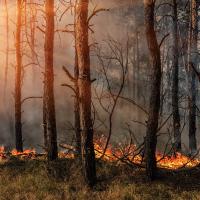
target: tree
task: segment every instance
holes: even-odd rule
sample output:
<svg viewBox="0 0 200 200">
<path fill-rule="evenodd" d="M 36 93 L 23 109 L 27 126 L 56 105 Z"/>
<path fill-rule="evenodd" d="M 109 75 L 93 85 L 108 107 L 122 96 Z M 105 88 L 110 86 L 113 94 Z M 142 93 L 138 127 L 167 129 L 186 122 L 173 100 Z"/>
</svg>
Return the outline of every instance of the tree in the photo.
<svg viewBox="0 0 200 200">
<path fill-rule="evenodd" d="M 188 90 L 189 98 L 188 96 L 189 108 L 189 144 L 190 152 L 191 154 L 196 153 L 197 149 L 196 132 L 196 75 L 194 69 L 195 68 L 196 70 L 197 62 L 197 53 L 198 33 L 198 1 L 196 0 L 192 0 L 190 4 L 190 24 L 188 52 Z"/>
<path fill-rule="evenodd" d="M 93 125 L 91 117 L 91 87 L 90 64 L 90 57 L 88 41 L 88 8 L 89 0 L 77 0 L 76 9 L 76 17 L 75 21 L 76 25 L 75 27 L 76 43 L 77 58 L 78 62 L 79 72 L 78 84 L 79 90 L 80 115 L 81 135 L 82 161 L 83 173 L 86 183 L 90 186 L 94 186 L 96 182 L 96 171 L 95 156 L 93 140 Z"/>
<path fill-rule="evenodd" d="M 156 174 L 156 159 L 155 152 L 156 154 L 157 137 L 158 121 L 159 117 L 160 101 L 160 97 L 161 73 L 161 67 L 160 50 L 157 39 L 156 34 L 154 27 L 154 19 L 155 1 L 153 0 L 144 0 L 145 23 L 147 41 L 150 54 L 150 58 L 152 66 L 151 69 L 151 86 L 149 108 L 149 113 L 147 127 L 145 142 L 145 151 L 146 171 L 147 177 L 150 181 L 154 179 Z"/>
<path fill-rule="evenodd" d="M 176 0 L 172 0 L 172 101 L 173 117 L 173 121 L 174 141 L 174 145 L 175 151 L 181 151 L 181 142 L 180 123 L 179 104 L 179 56 L 178 45 L 179 47 L 178 38 L 178 28 L 177 30 L 178 24 L 177 2 Z"/>
<path fill-rule="evenodd" d="M 80 102 L 79 95 L 79 89 L 78 85 L 79 71 L 78 65 L 77 52 L 75 48 L 75 66 L 74 70 L 75 84 L 75 90 L 76 92 L 74 102 L 74 112 L 75 116 L 74 114 L 75 127 L 76 143 L 76 151 L 79 159 L 80 157 L 81 159 L 81 133 L 80 129 L 81 131 L 80 124 L 80 109 L 79 100 Z"/>
<path fill-rule="evenodd" d="M 21 39 L 22 21 L 22 15 L 23 1 L 21 0 L 17 0 L 17 14 L 16 33 L 16 63 L 15 82 L 15 128 L 16 146 L 16 150 L 20 152 L 24 151 L 23 150 L 22 131 L 21 111 L 21 94 L 22 76 L 22 62 L 21 43 Z"/>
<path fill-rule="evenodd" d="M 44 47 L 45 53 L 45 63 L 44 82 L 44 86 L 43 103 L 44 117 L 46 121 L 47 146 L 48 156 L 48 160 L 51 161 L 57 159 L 58 154 L 57 143 L 57 139 L 56 118 L 55 109 L 54 88 L 54 69 L 53 65 L 54 37 L 54 0 L 46 0 L 45 5 L 46 22 L 45 39 L 45 43 Z"/>
<path fill-rule="evenodd" d="M 5 20 L 6 28 L 6 58 L 5 67 L 4 82 L 4 101 L 6 97 L 7 84 L 8 76 L 8 75 L 9 55 L 9 20 L 8 5 L 7 0 L 4 1 L 5 7 L 5 16 L 6 22 Z"/>
</svg>

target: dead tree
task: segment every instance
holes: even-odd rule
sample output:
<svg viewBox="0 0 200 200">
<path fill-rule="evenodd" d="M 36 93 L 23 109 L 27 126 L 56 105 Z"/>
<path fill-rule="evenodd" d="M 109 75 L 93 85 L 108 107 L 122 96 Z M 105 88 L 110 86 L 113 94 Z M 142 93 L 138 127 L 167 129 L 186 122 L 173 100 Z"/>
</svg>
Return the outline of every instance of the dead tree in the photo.
<svg viewBox="0 0 200 200">
<path fill-rule="evenodd" d="M 89 0 L 77 0 L 75 13 L 76 12 L 75 26 L 76 44 L 77 57 L 79 70 L 79 76 L 78 81 L 80 104 L 80 116 L 81 134 L 82 162 L 83 174 L 86 182 L 90 187 L 95 185 L 96 181 L 96 171 L 95 156 L 93 140 L 93 125 L 91 115 L 91 87 L 90 64 L 90 57 L 88 39 L 88 8 Z"/>
<path fill-rule="evenodd" d="M 197 0 L 192 0 L 190 4 L 190 24 L 188 52 L 188 89 L 189 115 L 189 144 L 190 152 L 191 154 L 196 153 L 197 149 L 196 132 L 196 90 L 197 92 L 196 85 L 196 76 L 194 68 L 196 69 L 197 63 L 197 53 L 198 33 L 198 8 L 199 4 Z"/>
<path fill-rule="evenodd" d="M 48 160 L 51 161 L 57 159 L 58 154 L 57 143 L 57 139 L 56 118 L 55 109 L 54 88 L 54 69 L 53 64 L 54 42 L 54 0 L 46 0 L 45 3 L 46 26 L 45 33 L 45 43 L 44 47 L 45 55 L 45 63 L 44 82 L 44 86 L 43 103 L 44 119 L 45 117 L 46 125 L 47 142 Z"/>
<path fill-rule="evenodd" d="M 16 33 L 16 62 L 15 81 L 15 128 L 16 146 L 16 150 L 20 152 L 24 151 L 23 150 L 22 130 L 21 108 L 21 95 L 22 77 L 22 62 L 21 41 L 22 20 L 22 16 L 23 0 L 17 0 L 17 14 Z"/>
<path fill-rule="evenodd" d="M 181 142 L 180 123 L 179 104 L 179 56 L 178 49 L 179 51 L 178 34 L 178 23 L 177 2 L 176 0 L 172 0 L 172 101 L 173 117 L 173 121 L 174 141 L 174 145 L 175 151 L 181 151 Z"/>
<path fill-rule="evenodd" d="M 102 123 L 108 132 L 107 138 L 105 142 L 105 146 L 101 156 L 100 158 L 104 157 L 109 144 L 110 140 L 112 136 L 114 123 L 113 121 L 114 119 L 114 115 L 116 111 L 119 101 L 126 98 L 122 96 L 122 94 L 124 90 L 126 81 L 128 69 L 128 67 L 130 63 L 129 53 L 130 49 L 129 39 L 127 40 L 126 45 L 123 46 L 121 43 L 111 38 L 106 42 L 104 49 L 108 49 L 110 51 L 108 52 L 104 53 L 100 47 L 96 47 L 96 55 L 98 59 L 101 68 L 98 73 L 99 75 L 102 74 L 103 81 L 104 79 L 106 83 L 105 89 L 104 87 L 104 83 L 101 87 L 103 88 L 97 90 L 101 90 L 100 94 L 99 95 L 96 88 L 95 92 L 95 96 L 100 105 L 100 106 L 103 110 L 108 116 L 107 120 L 105 121 L 108 121 L 108 125 L 105 123 L 103 123 L 103 120 L 99 119 Z M 113 81 L 109 75 L 109 70 L 113 71 L 114 66 L 117 73 L 119 70 L 120 80 L 117 81 L 117 86 L 111 83 Z"/>
<path fill-rule="evenodd" d="M 80 129 L 81 131 L 80 124 L 80 109 L 79 100 L 80 102 L 79 93 L 78 81 L 79 75 L 79 69 L 78 65 L 77 52 L 75 48 L 75 61 L 74 76 L 76 81 L 75 82 L 75 90 L 76 92 L 74 102 L 74 114 L 75 128 L 76 144 L 76 151 L 78 158 L 81 158 L 81 133 Z"/>
<path fill-rule="evenodd" d="M 146 170 L 147 178 L 150 182 L 151 181 L 155 178 L 156 174 L 156 156 L 157 134 L 158 124 L 160 105 L 160 96 L 161 76 L 162 76 L 161 72 L 161 68 L 160 49 L 158 43 L 154 26 L 155 20 L 154 22 L 155 1 L 153 0 L 144 0 L 145 25 L 146 29 L 146 34 L 149 51 L 150 55 L 151 65 L 151 86 L 149 108 L 149 113 L 147 127 L 145 142 L 145 152 Z"/>
</svg>

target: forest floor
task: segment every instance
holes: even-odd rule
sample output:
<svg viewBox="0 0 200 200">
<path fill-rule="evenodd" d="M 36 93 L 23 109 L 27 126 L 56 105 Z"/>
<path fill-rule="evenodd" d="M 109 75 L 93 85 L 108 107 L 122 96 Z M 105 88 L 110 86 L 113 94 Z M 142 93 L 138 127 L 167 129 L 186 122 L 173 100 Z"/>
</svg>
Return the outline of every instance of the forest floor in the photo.
<svg viewBox="0 0 200 200">
<path fill-rule="evenodd" d="M 117 166 L 113 164 L 100 162 L 97 163 L 98 185 L 92 190 L 90 190 L 85 187 L 80 177 L 79 170 L 76 164 L 71 160 L 59 160 L 49 167 L 44 160 L 28 160 L 24 161 L 14 158 L 9 161 L 0 163 L 0 200 L 102 200 L 163 200 L 167 199 L 182 200 L 187 200 L 200 199 L 200 166 L 193 169 L 186 169 L 179 171 L 173 171 L 159 170 L 159 180 L 150 184 L 145 181 L 145 175 L 144 170 L 134 169 L 127 166 Z M 49 172 L 51 172 L 51 176 L 48 176 Z"/>
</svg>

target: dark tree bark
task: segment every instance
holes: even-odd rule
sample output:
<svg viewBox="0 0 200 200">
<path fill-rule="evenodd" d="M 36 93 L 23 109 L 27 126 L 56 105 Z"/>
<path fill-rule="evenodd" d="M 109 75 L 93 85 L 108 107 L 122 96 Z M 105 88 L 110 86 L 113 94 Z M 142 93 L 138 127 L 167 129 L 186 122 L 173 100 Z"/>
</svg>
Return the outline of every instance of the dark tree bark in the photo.
<svg viewBox="0 0 200 200">
<path fill-rule="evenodd" d="M 76 146 L 76 155 L 79 161 L 81 160 L 81 135 L 80 118 L 80 107 L 79 102 L 80 104 L 79 91 L 78 83 L 79 75 L 78 58 L 77 54 L 76 45 L 76 32 L 74 33 L 75 41 L 75 58 L 74 75 L 74 80 L 75 78 L 74 86 L 76 94 L 75 93 L 74 106 L 74 124 L 75 128 Z M 74 21 L 76 21 L 76 10 L 75 8 Z M 76 30 L 76 22 L 74 25 L 74 30 Z"/>
<path fill-rule="evenodd" d="M 197 149 L 196 132 L 196 94 L 197 90 L 196 85 L 196 75 L 194 69 L 193 71 L 194 67 L 196 70 L 197 62 L 197 53 L 198 33 L 198 8 L 199 4 L 197 0 L 193 0 L 191 1 L 190 10 L 191 10 L 190 15 L 190 27 L 188 55 L 188 85 L 189 83 L 188 89 L 189 95 L 188 99 L 189 103 L 189 143 L 190 153 L 192 154 L 196 153 Z"/>
<path fill-rule="evenodd" d="M 90 65 L 90 57 L 88 41 L 88 8 L 89 0 L 78 0 L 76 7 L 76 26 L 75 30 L 76 38 L 76 45 L 79 73 L 78 85 L 79 89 L 80 107 L 80 113 L 81 135 L 82 161 L 83 173 L 86 183 L 90 186 L 94 186 L 96 182 L 96 171 L 95 156 L 93 140 L 93 126 L 91 116 L 91 88 Z"/>
<path fill-rule="evenodd" d="M 57 144 L 57 140 L 56 119 L 55 110 L 54 89 L 54 75 L 53 62 L 54 40 L 54 0 L 46 0 L 45 5 L 46 20 L 45 41 L 45 63 L 44 84 L 44 95 L 43 99 L 44 107 L 43 109 L 44 113 L 44 117 L 46 122 L 47 146 L 48 156 L 48 160 L 51 161 L 57 159 L 58 153 Z"/>
<path fill-rule="evenodd" d="M 177 14 L 177 2 L 176 0 L 172 0 L 172 6 L 173 4 L 172 11 L 172 55 L 172 101 L 173 117 L 173 121 L 174 141 L 174 145 L 175 151 L 181 152 L 181 142 L 180 123 L 179 104 L 179 60 L 178 45 L 179 47 L 178 40 L 178 36 L 177 23 L 178 19 Z"/>
<path fill-rule="evenodd" d="M 150 182 L 151 181 L 155 178 L 156 174 L 156 156 L 157 134 L 159 114 L 160 104 L 160 97 L 161 75 L 161 66 L 160 51 L 156 36 L 156 34 L 154 28 L 154 17 L 155 1 L 151 0 L 144 0 L 145 21 L 147 42 L 150 54 L 150 58 L 152 66 L 151 71 L 151 92 L 149 108 L 149 115 L 148 119 L 146 136 L 145 141 L 145 152 L 146 170 L 147 178 Z"/>
<path fill-rule="evenodd" d="M 22 62 L 21 43 L 21 38 L 22 20 L 22 11 L 23 1 L 21 0 L 17 0 L 17 14 L 16 33 L 16 63 L 15 82 L 15 128 L 16 146 L 16 150 L 22 153 L 23 149 L 22 131 L 21 112 L 21 94 L 22 76 Z"/>
<path fill-rule="evenodd" d="M 74 111 L 75 129 L 76 144 L 76 148 L 77 158 L 80 159 L 81 159 L 81 135 L 80 118 L 80 109 L 79 102 L 80 104 L 79 93 L 78 80 L 79 76 L 79 72 L 78 63 L 77 52 L 75 49 L 75 66 L 74 70 L 75 84 L 75 90 L 76 92 L 74 102 Z"/>
</svg>

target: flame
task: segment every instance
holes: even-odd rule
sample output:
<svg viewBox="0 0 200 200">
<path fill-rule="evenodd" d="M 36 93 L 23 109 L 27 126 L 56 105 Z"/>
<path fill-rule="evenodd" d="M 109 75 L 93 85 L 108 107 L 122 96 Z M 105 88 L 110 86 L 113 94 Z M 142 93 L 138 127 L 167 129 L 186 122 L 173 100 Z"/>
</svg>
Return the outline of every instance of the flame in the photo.
<svg viewBox="0 0 200 200">
<path fill-rule="evenodd" d="M 27 149 L 22 152 L 19 152 L 15 149 L 14 148 L 11 152 L 11 155 L 14 156 L 18 156 L 24 158 L 35 158 L 36 156 L 36 150 L 34 149 Z"/>
<path fill-rule="evenodd" d="M 61 158 L 71 159 L 75 159 L 75 154 L 73 153 L 67 153 L 62 151 L 58 153 L 58 157 Z"/>
<path fill-rule="evenodd" d="M 0 146 L 0 159 L 2 160 L 6 159 L 5 147 L 4 146 Z"/>
<path fill-rule="evenodd" d="M 137 146 L 132 144 L 125 146 L 127 147 L 123 147 L 120 143 L 118 147 L 114 147 L 111 145 L 109 145 L 105 152 L 105 154 L 102 158 L 106 161 L 112 162 L 115 161 L 119 161 L 123 159 L 128 160 L 128 162 L 132 162 L 134 164 L 140 164 L 144 161 L 141 155 L 136 153 L 137 149 Z M 194 158 L 196 159 L 191 159 L 191 158 L 180 153 L 176 153 L 173 155 L 167 156 L 157 152 L 156 155 L 157 165 L 161 168 L 172 169 L 178 169 L 184 167 L 194 167 L 200 164 L 200 159 Z M 103 135 L 101 137 L 94 142 L 94 143 L 96 158 L 101 158 L 104 151 L 105 143 L 106 139 Z"/>
<path fill-rule="evenodd" d="M 143 160 L 143 157 L 138 152 L 137 146 L 133 144 L 131 144 L 124 146 L 121 144 L 116 145 L 118 146 L 112 146 L 110 143 L 104 154 L 104 150 L 106 141 L 106 137 L 102 135 L 102 136 L 96 139 L 95 140 L 94 145 L 96 158 L 101 158 L 105 161 L 110 162 L 114 162 L 123 163 L 124 160 L 134 164 L 142 164 Z M 157 163 L 158 167 L 162 168 L 173 169 L 171 170 L 178 169 L 184 167 L 194 167 L 200 164 L 200 159 L 194 158 L 196 159 L 192 159 L 189 157 L 180 153 L 176 153 L 172 155 L 168 156 L 157 152 L 156 155 Z M 4 146 L 0 146 L 0 160 L 5 160 L 9 158 L 8 155 L 16 156 L 22 159 L 33 159 L 37 158 L 37 154 L 35 149 L 27 149 L 22 152 L 18 152 L 15 148 L 10 153 L 6 153 Z M 68 151 L 60 151 L 58 155 L 60 157 L 58 158 L 74 159 L 75 157 L 75 151 L 74 147 L 67 145 L 66 146 L 70 148 L 69 149 Z"/>
</svg>

